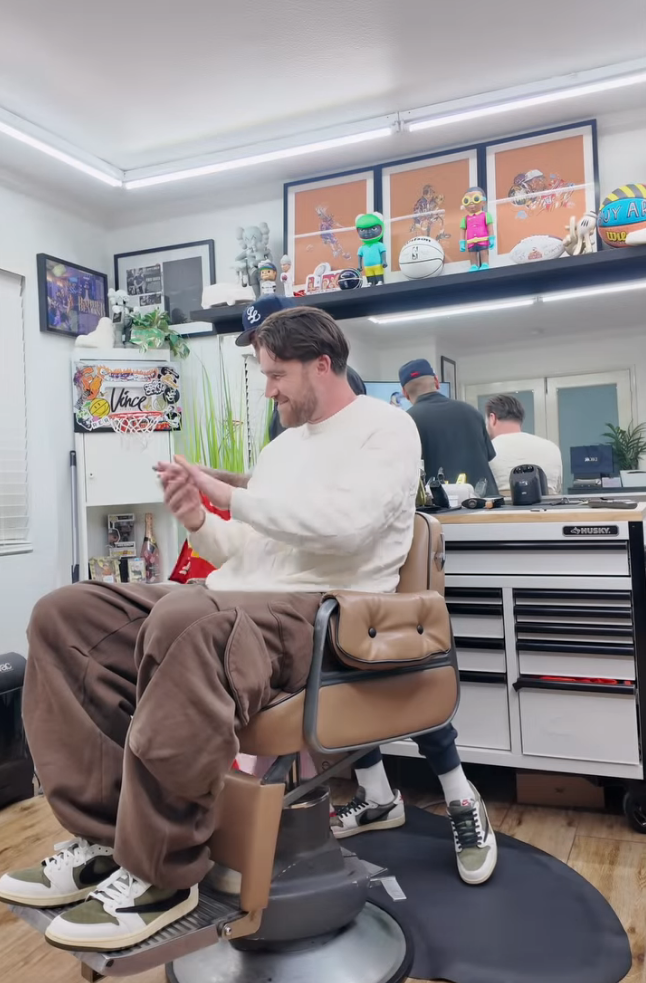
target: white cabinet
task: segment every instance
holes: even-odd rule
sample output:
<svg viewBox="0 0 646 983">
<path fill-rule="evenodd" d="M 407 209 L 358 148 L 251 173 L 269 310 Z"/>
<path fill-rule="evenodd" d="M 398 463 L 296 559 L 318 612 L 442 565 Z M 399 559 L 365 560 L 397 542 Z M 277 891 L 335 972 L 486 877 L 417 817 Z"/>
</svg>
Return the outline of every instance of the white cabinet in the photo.
<svg viewBox="0 0 646 983">
<path fill-rule="evenodd" d="M 146 435 L 145 440 L 137 435 L 123 435 L 110 433 L 81 435 L 83 446 L 82 459 L 84 463 L 84 488 L 87 506 L 119 506 L 127 504 L 163 502 L 162 488 L 153 466 L 161 460 L 168 460 L 172 457 L 171 435 L 162 431 Z"/>
<path fill-rule="evenodd" d="M 167 578 L 175 565 L 184 534 L 164 505 L 162 486 L 153 468 L 159 461 L 171 459 L 173 454 L 173 435 L 169 432 L 160 431 L 146 434 L 124 434 L 112 432 L 74 434 L 76 456 L 76 520 L 78 535 L 78 559 L 80 580 L 89 577 L 88 564 L 91 557 L 108 555 L 107 518 L 110 513 L 135 513 L 135 550 L 140 551 L 143 539 L 145 515 L 152 512 L 155 535 L 160 549 L 162 577 Z M 76 349 L 72 359 L 73 365 L 80 361 L 105 365 L 111 362 L 150 362 L 154 364 L 169 361 L 168 353 L 156 352 L 144 358 L 138 351 L 114 350 L 96 355 L 88 350 L 80 354 Z"/>
<path fill-rule="evenodd" d="M 492 683 L 462 682 L 460 689 L 460 703 L 454 722 L 458 734 L 457 743 L 459 747 L 483 748 L 510 751 L 511 745 L 507 688 L 505 683 Z"/>
<path fill-rule="evenodd" d="M 640 755 L 635 695 L 623 694 L 619 685 L 616 693 L 563 691 L 539 689 L 523 689 L 520 694 L 520 713 L 523 753 L 531 756 L 571 759 L 577 761 L 640 765 Z"/>
</svg>

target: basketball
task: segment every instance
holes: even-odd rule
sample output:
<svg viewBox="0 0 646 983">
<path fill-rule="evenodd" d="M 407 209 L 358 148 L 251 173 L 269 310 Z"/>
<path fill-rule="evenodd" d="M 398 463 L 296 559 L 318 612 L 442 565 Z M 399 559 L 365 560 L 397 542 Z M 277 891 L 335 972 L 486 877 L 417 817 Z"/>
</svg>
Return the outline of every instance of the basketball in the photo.
<svg viewBox="0 0 646 983">
<path fill-rule="evenodd" d="M 399 265 L 401 271 L 407 279 L 420 279 L 439 275 L 442 271 L 444 263 L 444 249 L 436 239 L 421 236 L 411 239 L 403 247 L 399 256 Z"/>
<path fill-rule="evenodd" d="M 98 418 L 107 416 L 110 412 L 110 405 L 106 399 L 102 398 L 96 398 L 89 404 L 89 411 L 92 416 Z"/>
<path fill-rule="evenodd" d="M 339 273 L 337 282 L 339 289 L 346 290 L 361 287 L 362 283 L 362 278 L 358 271 L 353 269 L 344 269 Z"/>
<path fill-rule="evenodd" d="M 628 245 L 626 239 L 631 233 L 646 230 L 646 184 L 631 184 L 620 187 L 607 196 L 602 203 L 598 216 L 597 228 L 600 236 L 605 243 L 613 247 L 624 247 Z M 637 237 L 631 236 L 632 241 Z"/>
</svg>

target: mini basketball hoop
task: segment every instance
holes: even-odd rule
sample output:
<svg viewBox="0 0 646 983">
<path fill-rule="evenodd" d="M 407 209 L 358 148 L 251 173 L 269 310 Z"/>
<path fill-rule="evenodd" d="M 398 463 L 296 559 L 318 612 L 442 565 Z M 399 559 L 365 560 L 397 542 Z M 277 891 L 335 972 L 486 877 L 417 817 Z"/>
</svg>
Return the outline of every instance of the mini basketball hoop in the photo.
<svg viewBox="0 0 646 983">
<path fill-rule="evenodd" d="M 153 414 L 142 412 L 112 413 L 108 418 L 110 425 L 115 433 L 121 434 L 122 446 L 131 447 L 135 442 L 137 447 L 146 448 L 151 435 L 162 418 L 161 414 Z M 127 440 L 127 435 L 133 435 L 138 438 L 136 442 Z"/>
</svg>

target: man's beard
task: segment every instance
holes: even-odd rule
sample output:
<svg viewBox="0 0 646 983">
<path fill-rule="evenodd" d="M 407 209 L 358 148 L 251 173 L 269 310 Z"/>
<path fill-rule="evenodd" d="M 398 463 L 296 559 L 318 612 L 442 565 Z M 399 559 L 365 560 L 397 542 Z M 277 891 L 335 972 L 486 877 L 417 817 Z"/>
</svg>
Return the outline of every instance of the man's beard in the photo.
<svg viewBox="0 0 646 983">
<path fill-rule="evenodd" d="M 286 428 L 293 428 L 301 426 L 306 423 L 314 417 L 317 405 L 316 398 L 313 392 L 310 392 L 300 400 L 291 399 L 287 402 L 283 404 L 277 404 L 280 421 L 282 426 Z"/>
</svg>

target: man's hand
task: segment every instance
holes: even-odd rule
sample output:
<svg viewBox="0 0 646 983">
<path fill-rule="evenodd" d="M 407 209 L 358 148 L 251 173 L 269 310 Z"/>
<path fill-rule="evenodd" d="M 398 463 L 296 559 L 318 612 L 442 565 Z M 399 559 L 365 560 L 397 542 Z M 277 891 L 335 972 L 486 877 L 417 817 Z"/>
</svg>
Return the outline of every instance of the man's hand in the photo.
<svg viewBox="0 0 646 983">
<path fill-rule="evenodd" d="M 200 529 L 204 522 L 206 512 L 202 504 L 198 487 L 191 479 L 185 468 L 176 463 L 168 462 L 160 462 L 157 467 L 164 490 L 164 499 L 168 508 L 181 524 L 190 532 L 195 532 Z"/>
<path fill-rule="evenodd" d="M 175 458 L 176 465 L 182 469 L 190 482 L 217 508 L 223 510 L 229 510 L 233 492 L 232 486 L 218 479 L 206 474 L 199 466 L 191 464 L 178 454 Z"/>
</svg>

